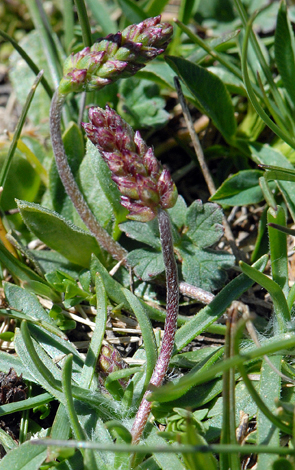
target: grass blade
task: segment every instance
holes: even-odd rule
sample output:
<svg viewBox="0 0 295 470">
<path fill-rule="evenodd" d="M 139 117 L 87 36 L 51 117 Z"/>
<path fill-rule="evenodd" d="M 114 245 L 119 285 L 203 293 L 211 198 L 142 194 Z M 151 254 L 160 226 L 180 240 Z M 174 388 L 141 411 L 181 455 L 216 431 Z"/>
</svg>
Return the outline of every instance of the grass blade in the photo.
<svg viewBox="0 0 295 470">
<path fill-rule="evenodd" d="M 1 36 L 12 44 L 14 48 L 20 55 L 25 61 L 31 69 L 35 74 L 37 77 L 41 71 L 39 69 L 32 59 L 28 55 L 25 51 L 14 39 L 4 32 L 5 31 L 0 30 L 0 34 Z M 42 74 L 41 82 L 50 99 L 52 98 L 53 94 L 53 92 L 49 84 L 43 75 Z"/>
<path fill-rule="evenodd" d="M 240 262 L 240 266 L 243 272 L 248 275 L 251 279 L 259 284 L 267 290 L 271 296 L 273 301 L 276 313 L 278 325 L 280 332 L 286 331 L 286 322 L 289 322 L 291 320 L 290 313 L 286 299 L 282 289 L 277 283 L 259 271 L 243 262 Z"/>
<path fill-rule="evenodd" d="M 288 263 L 287 242 L 287 238 L 285 234 L 270 226 L 268 227 L 270 248 L 270 255 L 273 280 L 280 286 L 286 298 L 289 294 L 288 273 Z M 274 223 L 281 226 L 286 226 L 286 218 L 284 209 L 280 206 L 277 206 L 277 210 L 269 208 L 267 215 L 267 223 Z"/>
<path fill-rule="evenodd" d="M 1 196 L 5 190 L 5 184 L 6 180 L 9 170 L 17 145 L 18 140 L 20 137 L 24 123 L 33 98 L 37 87 L 41 80 L 43 75 L 43 71 L 38 73 L 38 74 L 34 82 L 28 95 L 16 128 L 7 156 L 1 169 L 0 178 L 0 187 L 3 187 L 3 192 L 0 193 L 0 199 L 1 201 Z"/>
<path fill-rule="evenodd" d="M 97 361 L 100 351 L 105 332 L 106 327 L 107 315 L 107 302 L 106 293 L 101 276 L 97 272 L 95 281 L 97 301 L 97 309 L 95 325 L 95 329 L 89 346 L 81 376 L 81 386 L 86 388 L 90 388 L 94 373 Z"/>
</svg>

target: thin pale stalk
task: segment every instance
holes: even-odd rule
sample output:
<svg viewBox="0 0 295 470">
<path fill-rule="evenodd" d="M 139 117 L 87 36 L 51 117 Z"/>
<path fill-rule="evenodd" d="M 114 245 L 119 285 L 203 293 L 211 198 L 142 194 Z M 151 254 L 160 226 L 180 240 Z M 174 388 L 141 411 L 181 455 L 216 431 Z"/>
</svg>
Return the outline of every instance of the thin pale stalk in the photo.
<svg viewBox="0 0 295 470">
<path fill-rule="evenodd" d="M 57 89 L 52 100 L 50 115 L 50 124 L 52 144 L 59 174 L 62 182 L 67 193 L 74 205 L 82 220 L 96 239 L 102 248 L 111 253 L 114 258 L 118 261 L 127 256 L 127 251 L 112 238 L 100 225 L 92 213 L 83 197 L 71 171 L 65 152 L 60 127 L 62 109 L 65 99 L 65 95 L 60 94 Z"/>
<path fill-rule="evenodd" d="M 169 216 L 166 210 L 158 209 L 158 219 L 161 242 L 164 261 L 166 274 L 166 318 L 161 350 L 153 373 L 150 382 L 150 386 L 159 387 L 162 383 L 165 375 L 168 369 L 174 345 L 174 341 L 177 322 L 177 318 L 179 306 L 179 292 L 177 267 L 174 255 L 173 246 L 173 240 Z M 146 397 L 149 392 L 148 390 L 144 396 L 137 413 L 132 429 L 132 443 L 138 443 L 148 418 L 151 406 L 151 402 L 146 401 Z"/>
<path fill-rule="evenodd" d="M 194 127 L 191 116 L 184 97 L 178 77 L 174 77 L 174 82 L 175 86 L 182 109 L 185 120 L 193 145 L 199 164 L 210 194 L 211 196 L 215 194 L 216 188 L 205 159 L 203 151 L 197 134 Z M 241 259 L 241 254 L 236 245 L 235 239 L 232 232 L 229 224 L 226 218 L 223 216 L 223 224 L 226 237 L 231 247 L 232 251 L 234 255 L 237 259 Z"/>
</svg>

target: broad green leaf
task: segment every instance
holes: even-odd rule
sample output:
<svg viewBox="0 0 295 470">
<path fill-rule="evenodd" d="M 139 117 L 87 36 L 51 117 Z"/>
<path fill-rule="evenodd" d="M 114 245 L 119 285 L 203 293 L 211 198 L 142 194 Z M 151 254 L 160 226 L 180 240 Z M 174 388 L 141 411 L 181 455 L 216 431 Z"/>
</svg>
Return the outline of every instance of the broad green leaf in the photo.
<svg viewBox="0 0 295 470">
<path fill-rule="evenodd" d="M 47 447 L 39 445 L 34 446 L 28 441 L 10 451 L 10 452 L 3 457 L 0 463 L 0 470 L 39 470 L 41 463 L 46 459 L 47 453 Z"/>
<path fill-rule="evenodd" d="M 171 68 L 165 62 L 159 61 L 153 61 L 143 68 L 145 69 L 138 72 L 137 75 L 139 77 L 148 79 L 160 85 L 165 86 L 171 89 L 174 89 L 174 85 L 173 78 L 175 74 Z"/>
<path fill-rule="evenodd" d="M 106 445 L 110 445 L 113 441 L 111 436 L 98 413 L 94 413 L 92 408 L 86 403 L 84 403 L 79 400 L 74 400 L 75 409 L 82 427 L 85 432 L 88 441 L 94 441 Z M 97 466 L 99 470 L 108 470 L 114 468 L 114 453 L 108 452 L 95 452 L 96 456 Z M 90 465 L 88 470 L 92 470 L 93 467 Z M 115 419 L 111 415 L 109 419 Z"/>
<path fill-rule="evenodd" d="M 224 67 L 218 66 L 211 66 L 213 67 L 209 67 L 206 69 L 221 79 L 222 81 L 226 86 L 229 92 L 232 93 L 238 94 L 244 96 L 246 96 L 246 92 L 242 82 L 238 77 Z"/>
<path fill-rule="evenodd" d="M 155 252 L 154 250 L 150 249 L 136 249 L 131 252 L 127 257 L 128 261 L 132 267 L 134 265 L 134 272 L 138 278 L 144 281 L 150 281 L 154 277 L 161 273 L 165 270 L 165 267 L 162 252 L 160 251 Z"/>
<path fill-rule="evenodd" d="M 73 455 L 67 459 L 57 464 L 56 469 L 59 470 L 85 470 L 85 468 L 82 455 L 80 451 L 76 451 L 74 455 Z"/>
<path fill-rule="evenodd" d="M 183 348 L 198 335 L 205 330 L 220 317 L 233 300 L 237 300 L 247 289 L 253 285 L 254 281 L 250 280 L 246 275 L 240 275 L 225 286 L 216 296 L 211 303 L 198 312 L 195 316 L 177 331 L 175 337 L 175 347 L 176 351 L 180 351 Z M 264 270 L 267 262 L 267 256 L 262 256 L 253 266 L 262 271 Z"/>
<path fill-rule="evenodd" d="M 126 220 L 126 216 L 128 212 L 120 203 L 120 193 L 116 185 L 112 180 L 109 168 L 100 155 L 98 150 L 88 139 L 86 150 L 86 155 L 80 168 L 79 175 L 80 187 L 90 207 L 100 224 L 110 231 L 115 239 L 121 234 L 118 224 Z"/>
<path fill-rule="evenodd" d="M 155 218 L 153 221 L 146 223 L 139 222 L 130 220 L 120 224 L 120 229 L 129 237 L 138 241 L 146 244 L 158 250 L 162 249 L 161 248 L 161 244 L 159 236 L 159 232 L 158 223 Z"/>
<path fill-rule="evenodd" d="M 294 87 L 295 65 L 295 42 L 294 35 L 291 24 L 288 18 L 286 5 L 285 1 L 282 1 L 278 12 L 276 28 L 275 29 L 275 54 L 276 64 L 287 92 L 295 107 L 295 92 Z"/>
<path fill-rule="evenodd" d="M 182 196 L 179 195 L 176 203 L 173 208 L 169 209 L 168 212 L 171 218 L 172 222 L 177 228 L 179 230 L 183 228 L 185 224 L 186 219 L 187 207 L 186 203 Z"/>
<path fill-rule="evenodd" d="M 18 375 L 23 374 L 23 377 L 25 380 L 34 381 L 33 376 L 28 372 L 30 371 L 24 371 L 23 369 L 23 365 L 19 358 L 18 357 L 11 354 L 9 354 L 3 351 L 0 351 L 0 370 L 3 372 L 8 373 L 11 367 L 15 370 Z"/>
<path fill-rule="evenodd" d="M 262 201 L 264 198 L 263 194 L 259 185 L 259 178 L 263 176 L 263 172 L 256 170 L 244 170 L 226 179 L 213 196 L 211 196 L 210 200 L 218 203 L 232 206 L 239 205 L 255 204 Z M 274 189 L 274 183 L 271 188 Z"/>
<path fill-rule="evenodd" d="M 190 238 L 198 248 L 206 248 L 214 244 L 219 241 L 223 234 L 223 228 L 222 224 L 223 216 L 222 209 L 217 204 L 209 203 L 204 204 L 199 200 L 195 200 L 188 209 L 186 215 L 186 224 L 187 229 L 185 231 L 186 236 Z"/>
<path fill-rule="evenodd" d="M 24 201 L 17 201 L 21 214 L 28 228 L 41 240 L 51 248 L 60 253 L 73 263 L 80 265 L 84 267 L 88 267 L 92 253 L 100 254 L 100 249 L 95 239 L 88 233 L 68 222 L 61 216 L 54 212 L 44 208 L 37 204 L 27 203 Z"/>
<path fill-rule="evenodd" d="M 208 203 L 203 205 L 201 201 L 195 201 L 188 209 L 183 199 L 179 198 L 175 208 L 171 209 L 169 213 L 172 217 L 172 222 L 175 220 L 177 227 L 172 223 L 172 228 L 176 255 L 182 266 L 182 274 L 185 281 L 207 290 L 216 289 L 223 285 L 227 277 L 224 270 L 234 265 L 234 258 L 227 252 L 201 251 L 205 248 L 218 242 L 223 234 L 222 220 L 223 216 L 221 208 L 216 204 Z M 164 267 L 158 228 L 155 220 L 147 224 L 142 224 L 138 222 L 127 222 L 120 226 L 129 236 L 149 245 L 157 250 L 146 248 L 133 250 L 128 255 L 128 259 L 136 274 L 142 280 L 147 281 L 164 271 Z"/>
<path fill-rule="evenodd" d="M 202 250 L 190 243 L 182 243 L 179 249 L 180 255 L 182 259 L 182 272 L 184 280 L 190 284 L 197 286 L 207 291 L 215 290 L 223 286 L 227 278 L 227 275 L 225 270 L 231 268 L 234 264 L 235 259 L 233 255 L 225 252 L 209 250 Z"/>
<path fill-rule="evenodd" d="M 119 97 L 118 110 L 120 114 L 134 129 L 147 128 L 156 129 L 165 125 L 169 119 L 169 113 L 164 108 L 166 104 L 165 100 L 160 95 L 160 89 L 158 85 L 147 80 L 132 77 L 127 80 L 120 81 L 119 90 Z"/>
<path fill-rule="evenodd" d="M 215 75 L 204 68 L 197 65 L 180 57 L 168 56 L 166 59 L 171 68 L 174 70 L 187 86 L 198 102 L 202 110 L 211 118 L 215 125 L 225 138 L 229 140 L 233 137 L 236 131 L 236 123 L 234 115 L 234 110 L 232 105 L 230 96 L 223 82 Z"/>
<path fill-rule="evenodd" d="M 61 254 L 54 251 L 36 250 L 31 250 L 33 254 L 34 258 L 36 258 L 38 262 L 41 266 L 44 272 L 49 273 L 58 270 L 62 271 L 76 279 L 77 279 L 81 270 L 81 266 L 71 263 Z"/>
<path fill-rule="evenodd" d="M 15 198 L 25 199 L 32 202 L 36 197 L 40 187 L 40 178 L 28 161 L 23 156 L 17 148 L 11 162 L 4 189 L 3 194 L 1 197 L 1 207 L 3 211 L 7 211 L 16 207 Z M 6 152 L 0 151 L 0 170 L 2 167 L 5 160 Z"/>
</svg>

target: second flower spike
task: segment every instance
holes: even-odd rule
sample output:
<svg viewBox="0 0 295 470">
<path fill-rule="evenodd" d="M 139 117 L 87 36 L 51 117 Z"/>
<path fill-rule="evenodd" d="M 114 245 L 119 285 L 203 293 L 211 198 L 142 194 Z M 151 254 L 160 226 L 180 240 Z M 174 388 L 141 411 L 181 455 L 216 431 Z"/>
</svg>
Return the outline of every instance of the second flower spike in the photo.
<svg viewBox="0 0 295 470">
<path fill-rule="evenodd" d="M 89 109 L 89 117 L 90 123 L 84 123 L 83 126 L 87 136 L 98 149 L 111 170 L 112 178 L 116 183 L 121 194 L 121 204 L 129 210 L 128 218 L 143 222 L 150 221 L 157 216 L 158 208 L 167 209 L 173 207 L 177 199 L 177 190 L 168 170 L 163 168 L 154 155 L 152 148 L 148 146 L 141 137 L 139 132 L 135 132 L 115 111 L 108 107 L 104 110 L 94 107 Z"/>
</svg>

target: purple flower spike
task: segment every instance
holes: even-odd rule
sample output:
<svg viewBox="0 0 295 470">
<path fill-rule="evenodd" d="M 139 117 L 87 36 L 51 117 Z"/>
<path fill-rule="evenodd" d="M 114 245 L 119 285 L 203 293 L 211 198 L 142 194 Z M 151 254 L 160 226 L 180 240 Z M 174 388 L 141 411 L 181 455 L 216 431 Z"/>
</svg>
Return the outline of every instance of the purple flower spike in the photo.
<svg viewBox="0 0 295 470">
<path fill-rule="evenodd" d="M 93 44 L 91 48 L 87 47 L 81 51 L 68 57 L 64 63 L 63 77 L 59 86 L 59 92 L 64 95 L 71 92 L 88 91 L 99 89 L 106 85 L 115 81 L 120 78 L 124 78 L 133 75 L 150 61 L 163 52 L 166 48 L 171 38 L 173 30 L 172 26 L 167 23 L 161 23 L 161 16 L 148 19 L 138 24 L 131 25 L 122 31 L 115 34 L 110 34 L 106 38 L 102 38 Z M 81 81 L 81 75 L 77 75 L 77 71 L 84 70 L 84 79 Z"/>
<path fill-rule="evenodd" d="M 113 180 L 121 193 L 121 204 L 129 210 L 128 218 L 139 221 L 146 222 L 155 218 L 159 208 L 168 209 L 175 205 L 177 198 L 177 190 L 168 170 L 163 168 L 154 155 L 152 148 L 148 147 L 138 132 L 134 133 L 131 127 L 113 110 L 107 106 L 105 110 L 98 108 L 90 108 L 89 113 L 90 123 L 82 124 L 87 136 L 98 149 L 111 170 Z"/>
</svg>

